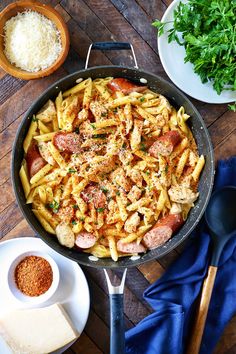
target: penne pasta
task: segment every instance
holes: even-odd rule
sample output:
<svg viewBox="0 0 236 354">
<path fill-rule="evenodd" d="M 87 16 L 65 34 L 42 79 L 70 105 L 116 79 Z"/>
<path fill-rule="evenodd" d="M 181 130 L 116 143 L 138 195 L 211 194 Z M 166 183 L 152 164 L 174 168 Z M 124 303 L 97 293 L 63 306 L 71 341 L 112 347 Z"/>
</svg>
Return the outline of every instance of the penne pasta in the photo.
<svg viewBox="0 0 236 354">
<path fill-rule="evenodd" d="M 36 134 L 36 129 L 37 131 L 38 126 L 37 122 L 35 118 L 34 117 L 31 123 L 27 134 L 25 139 L 23 143 L 24 152 L 27 153 L 29 147 L 31 143 L 33 138 Z"/>
<path fill-rule="evenodd" d="M 42 226 L 49 234 L 56 234 L 59 242 L 71 248 L 80 239 L 85 245 L 79 250 L 103 259 L 109 257 L 116 262 L 120 257 L 136 255 L 154 247 L 160 244 L 160 237 L 155 238 L 155 230 L 145 236 L 162 218 L 174 216 L 182 221 L 186 219 L 198 196 L 197 186 L 205 161 L 204 156 L 199 156 L 195 139 L 187 123 L 189 117 L 182 106 L 176 111 L 164 96 L 151 90 L 144 86 L 139 88 L 137 84 L 130 83 L 122 78 L 105 77 L 93 80 L 89 78 L 76 80 L 76 85 L 63 92 L 59 93 L 54 102 L 50 99 L 33 118 L 24 142 L 25 156 L 19 173 L 27 204 L 32 204 L 32 210 Z M 161 232 L 165 240 L 166 227 Z"/>
</svg>

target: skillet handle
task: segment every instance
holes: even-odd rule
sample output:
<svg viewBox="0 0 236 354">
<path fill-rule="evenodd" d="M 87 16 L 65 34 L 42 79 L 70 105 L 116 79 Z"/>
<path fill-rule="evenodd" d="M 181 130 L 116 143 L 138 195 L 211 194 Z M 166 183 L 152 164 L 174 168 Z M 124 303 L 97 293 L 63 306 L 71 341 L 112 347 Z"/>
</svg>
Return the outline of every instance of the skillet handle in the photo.
<svg viewBox="0 0 236 354">
<path fill-rule="evenodd" d="M 92 50 L 130 50 L 132 51 L 133 59 L 135 64 L 134 67 L 137 68 L 138 68 L 137 62 L 134 50 L 132 44 L 131 44 L 127 42 L 96 42 L 92 44 L 89 47 L 86 59 L 85 65 L 85 69 L 89 68 L 88 67 L 88 64 L 91 51 Z"/>
<path fill-rule="evenodd" d="M 111 294 L 109 295 L 110 301 L 110 354 L 123 354 L 125 351 L 125 347 L 124 326 L 123 301 L 123 294 Z"/>
<path fill-rule="evenodd" d="M 110 304 L 110 354 L 125 354 L 125 344 L 124 325 L 123 302 L 123 296 L 125 280 L 127 269 L 125 269 L 122 278 L 120 286 L 113 286 L 108 275 L 107 271 L 104 269 L 105 274 L 107 282 L 109 292 Z"/>
</svg>

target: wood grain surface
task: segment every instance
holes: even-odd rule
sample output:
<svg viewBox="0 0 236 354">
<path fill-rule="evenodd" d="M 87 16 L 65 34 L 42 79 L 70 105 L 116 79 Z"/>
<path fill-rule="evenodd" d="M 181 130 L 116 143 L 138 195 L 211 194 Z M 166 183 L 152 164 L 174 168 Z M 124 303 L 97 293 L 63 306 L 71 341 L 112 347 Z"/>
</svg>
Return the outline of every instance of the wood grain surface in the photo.
<svg viewBox="0 0 236 354">
<path fill-rule="evenodd" d="M 140 68 L 159 75 L 168 80 L 159 59 L 156 40 L 156 30 L 150 25 L 155 18 L 160 19 L 171 0 L 48 0 L 43 2 L 49 4 L 58 10 L 66 22 L 70 33 L 71 46 L 68 57 L 63 66 L 49 77 L 33 81 L 23 81 L 10 76 L 0 69 L 0 213 L 0 239 L 4 240 L 21 236 L 33 236 L 33 232 L 27 224 L 18 207 L 11 187 L 10 168 L 11 150 L 17 128 L 25 112 L 33 101 L 52 83 L 70 73 L 84 68 L 88 46 L 94 41 L 127 41 L 132 43 L 135 49 L 138 63 Z M 83 267 L 89 284 L 91 295 L 91 309 L 89 319 L 84 332 L 77 342 L 68 350 L 65 354 L 94 354 L 109 353 L 109 303 L 108 294 L 103 272 L 99 270 Z M 163 274 L 165 270 L 182 252 L 184 245 L 182 245 L 159 261 L 153 261 L 129 270 L 125 290 L 125 324 L 127 329 L 135 325 L 152 311 L 142 298 L 143 291 Z M 216 160 L 229 157 L 236 154 L 236 114 L 228 110 L 227 104 L 206 104 L 191 98 L 190 99 L 202 115 L 209 130 L 213 142 Z M 100 53 L 96 51 L 91 56 L 90 65 L 117 64 L 129 66 L 134 65 L 129 51 Z M 234 317 L 228 325 L 213 354 L 236 354 L 236 317 Z M 6 0 L 0 0 L 0 11 L 8 4 L 14 1 Z M 113 275 L 119 278 L 120 274 L 117 270 Z"/>
</svg>

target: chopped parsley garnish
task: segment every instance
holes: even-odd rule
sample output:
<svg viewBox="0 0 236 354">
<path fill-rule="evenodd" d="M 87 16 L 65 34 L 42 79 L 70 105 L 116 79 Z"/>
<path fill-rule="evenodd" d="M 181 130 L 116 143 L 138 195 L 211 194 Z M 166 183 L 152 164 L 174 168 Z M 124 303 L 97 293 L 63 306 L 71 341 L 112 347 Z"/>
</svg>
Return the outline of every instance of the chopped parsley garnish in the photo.
<svg viewBox="0 0 236 354">
<path fill-rule="evenodd" d="M 104 210 L 104 208 L 98 208 L 97 211 L 98 213 L 102 213 Z"/>
<path fill-rule="evenodd" d="M 77 170 L 70 168 L 68 169 L 68 173 L 73 173 L 77 172 Z"/>
<path fill-rule="evenodd" d="M 167 164 L 165 167 L 165 173 L 168 173 L 168 170 L 169 166 Z"/>
<path fill-rule="evenodd" d="M 126 143 L 123 143 L 122 147 L 124 150 L 127 146 Z"/>
<path fill-rule="evenodd" d="M 51 208 L 54 213 L 57 213 L 60 207 L 60 205 L 54 198 L 53 202 L 48 204 L 48 207 Z"/>
<path fill-rule="evenodd" d="M 150 175 L 150 171 L 148 170 L 146 171 L 145 172 L 146 175 Z"/>
<path fill-rule="evenodd" d="M 147 150 L 147 148 L 145 144 L 141 142 L 140 147 L 141 151 L 146 152 Z"/>
<path fill-rule="evenodd" d="M 90 124 L 93 129 L 95 130 L 96 128 L 95 124 L 92 123 Z"/>
<path fill-rule="evenodd" d="M 75 133 L 78 134 L 80 133 L 79 127 L 76 127 L 75 129 Z"/>
<path fill-rule="evenodd" d="M 118 190 L 116 193 L 117 196 L 120 196 L 120 192 Z"/>
<path fill-rule="evenodd" d="M 113 111 L 115 113 L 117 113 L 118 109 L 117 111 L 117 108 L 114 108 Z"/>
<path fill-rule="evenodd" d="M 72 209 L 78 209 L 78 205 L 76 204 L 75 203 L 72 207 L 74 208 Z"/>
<path fill-rule="evenodd" d="M 83 222 L 85 219 L 84 217 L 80 217 L 79 220 Z"/>
<path fill-rule="evenodd" d="M 107 113 L 106 112 L 102 112 L 101 115 L 102 117 L 106 117 L 107 115 Z"/>
<path fill-rule="evenodd" d="M 94 139 L 106 139 L 106 134 L 96 134 L 91 137 Z"/>
<path fill-rule="evenodd" d="M 37 120 L 39 119 L 35 117 L 37 116 L 33 115 L 32 121 L 35 122 L 39 121 Z"/>
<path fill-rule="evenodd" d="M 236 5 L 236 1 L 224 0 L 190 0 L 186 3 L 179 3 L 174 12 L 174 20 L 171 28 L 167 30 L 168 38 L 168 42 L 176 41 L 180 45 L 185 47 L 185 55 L 184 62 L 191 62 L 195 73 L 199 75 L 202 83 L 212 82 L 214 90 L 219 94 L 225 89 L 234 91 L 236 90 L 235 69 L 235 54 L 236 32 L 235 21 Z M 160 36 L 165 32 L 166 26 L 169 22 L 163 22 L 156 20 L 152 25 L 158 29 L 158 35 Z M 178 37 L 180 32 L 182 40 Z"/>
<path fill-rule="evenodd" d="M 236 101 L 234 104 L 230 105 L 228 105 L 228 108 L 233 111 L 236 112 Z"/>
<path fill-rule="evenodd" d="M 108 191 L 108 190 L 105 186 L 101 186 L 101 188 L 102 192 L 106 194 Z"/>
<path fill-rule="evenodd" d="M 71 225 L 76 225 L 78 223 L 74 220 L 73 219 L 71 223 L 73 224 Z"/>
<path fill-rule="evenodd" d="M 141 97 L 139 100 L 141 101 L 139 102 L 144 102 L 145 101 L 145 97 Z"/>
</svg>

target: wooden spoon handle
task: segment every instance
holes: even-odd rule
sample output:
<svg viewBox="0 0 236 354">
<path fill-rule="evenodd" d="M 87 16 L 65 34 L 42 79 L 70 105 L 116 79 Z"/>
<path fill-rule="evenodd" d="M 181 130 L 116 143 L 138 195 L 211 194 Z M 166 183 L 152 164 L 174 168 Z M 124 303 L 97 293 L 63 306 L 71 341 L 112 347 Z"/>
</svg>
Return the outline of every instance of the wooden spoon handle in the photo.
<svg viewBox="0 0 236 354">
<path fill-rule="evenodd" d="M 201 294 L 199 307 L 197 311 L 195 323 L 194 323 L 189 343 L 188 344 L 186 354 L 198 354 L 199 352 L 200 347 L 206 319 L 210 302 L 212 292 L 214 284 L 217 271 L 217 267 L 213 266 L 209 266 L 208 270 L 208 274 L 204 281 Z"/>
</svg>

